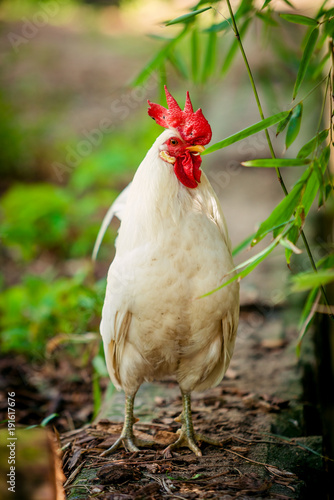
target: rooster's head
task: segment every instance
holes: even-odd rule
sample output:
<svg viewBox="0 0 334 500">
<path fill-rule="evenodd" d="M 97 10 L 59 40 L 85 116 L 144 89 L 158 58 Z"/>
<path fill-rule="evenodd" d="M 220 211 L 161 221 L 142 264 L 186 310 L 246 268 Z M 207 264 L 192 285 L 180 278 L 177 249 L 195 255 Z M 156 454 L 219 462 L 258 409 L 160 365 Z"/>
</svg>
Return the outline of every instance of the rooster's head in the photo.
<svg viewBox="0 0 334 500">
<path fill-rule="evenodd" d="M 189 188 L 195 188 L 200 181 L 201 173 L 200 169 L 201 161 L 200 153 L 204 150 L 204 146 L 210 142 L 212 134 L 210 125 L 203 115 L 201 108 L 194 112 L 188 91 L 187 94 L 184 110 L 181 109 L 176 101 L 169 92 L 165 85 L 165 90 L 168 108 L 162 106 L 148 101 L 149 105 L 148 114 L 160 125 L 168 129 L 175 130 L 177 134 L 166 141 L 164 145 L 164 149 L 160 152 L 160 157 L 166 162 L 174 165 L 174 171 L 177 177 L 182 184 Z"/>
</svg>

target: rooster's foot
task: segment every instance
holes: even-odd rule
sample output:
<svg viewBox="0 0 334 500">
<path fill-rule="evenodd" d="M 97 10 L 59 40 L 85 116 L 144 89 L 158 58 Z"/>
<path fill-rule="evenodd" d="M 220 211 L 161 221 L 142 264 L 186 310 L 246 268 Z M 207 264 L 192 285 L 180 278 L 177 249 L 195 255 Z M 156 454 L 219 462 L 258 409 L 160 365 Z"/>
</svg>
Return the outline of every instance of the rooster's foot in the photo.
<svg viewBox="0 0 334 500">
<path fill-rule="evenodd" d="M 125 412 L 125 420 L 124 424 L 123 429 L 120 436 L 113 445 L 102 453 L 101 456 L 107 456 L 114 452 L 122 446 L 128 451 L 133 452 L 138 452 L 139 450 L 138 446 L 146 447 L 154 445 L 156 443 L 152 440 L 145 440 L 135 437 L 133 431 L 133 425 L 139 419 L 135 419 L 133 413 L 134 395 L 126 395 Z"/>
<path fill-rule="evenodd" d="M 138 446 L 145 447 L 151 446 L 156 443 L 152 440 L 153 441 L 148 440 L 144 440 L 137 438 L 132 435 L 121 435 L 112 446 L 103 452 L 100 456 L 107 456 L 111 454 L 122 446 L 129 452 L 136 452 L 140 451 Z"/>
<path fill-rule="evenodd" d="M 201 436 L 196 435 L 194 432 L 187 432 L 187 430 L 183 425 L 182 428 L 177 431 L 179 435 L 178 439 L 173 443 L 168 446 L 163 452 L 164 456 L 168 458 L 171 454 L 171 451 L 182 447 L 186 447 L 195 453 L 196 456 L 202 456 L 201 450 L 199 448 L 196 442 L 197 438 L 201 441 Z"/>
<path fill-rule="evenodd" d="M 172 450 L 178 448 L 183 447 L 187 447 L 194 452 L 196 456 L 202 456 L 201 450 L 198 446 L 197 441 L 204 442 L 212 445 L 219 446 L 223 445 L 219 441 L 212 439 L 201 434 L 195 433 L 193 426 L 191 412 L 191 400 L 190 393 L 182 393 L 183 411 L 179 417 L 174 420 L 182 423 L 182 427 L 176 432 L 180 435 L 177 440 L 166 448 L 163 452 L 165 456 L 169 456 Z"/>
</svg>

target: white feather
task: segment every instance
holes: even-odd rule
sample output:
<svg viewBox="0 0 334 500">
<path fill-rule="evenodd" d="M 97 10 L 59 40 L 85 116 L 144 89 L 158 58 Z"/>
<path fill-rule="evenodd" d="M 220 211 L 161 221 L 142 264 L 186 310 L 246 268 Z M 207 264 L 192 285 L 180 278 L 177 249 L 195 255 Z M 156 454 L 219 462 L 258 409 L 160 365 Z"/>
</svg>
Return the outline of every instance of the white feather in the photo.
<svg viewBox="0 0 334 500">
<path fill-rule="evenodd" d="M 124 210 L 127 202 L 129 190 L 131 183 L 129 183 L 126 187 L 118 196 L 108 210 L 103 220 L 98 233 L 94 246 L 92 254 L 92 259 L 95 261 L 104 236 L 108 227 L 112 221 L 113 217 L 117 217 L 121 221 Z"/>
<path fill-rule="evenodd" d="M 183 391 L 202 390 L 220 382 L 228 366 L 233 350 L 239 315 L 239 285 L 235 282 L 205 298 L 197 299 L 202 295 L 218 287 L 233 268 L 230 243 L 225 222 L 219 202 L 206 176 L 202 172 L 201 183 L 194 189 L 188 189 L 180 183 L 175 174 L 172 165 L 160 159 L 159 154 L 168 138 L 177 135 L 176 131 L 166 130 L 158 138 L 137 170 L 128 192 L 128 201 L 124 207 L 117 243 L 115 258 L 110 267 L 100 329 L 103 339 L 109 374 L 116 387 L 122 388 L 129 394 L 134 394 L 144 380 L 159 379 L 166 375 L 174 375 Z"/>
</svg>

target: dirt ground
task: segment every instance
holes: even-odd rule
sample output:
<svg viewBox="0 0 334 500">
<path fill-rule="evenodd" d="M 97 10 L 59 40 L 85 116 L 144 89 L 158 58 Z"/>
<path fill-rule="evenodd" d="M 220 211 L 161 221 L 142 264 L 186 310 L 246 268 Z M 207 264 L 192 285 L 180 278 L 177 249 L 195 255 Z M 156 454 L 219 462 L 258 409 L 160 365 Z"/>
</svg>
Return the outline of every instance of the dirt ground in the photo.
<svg viewBox="0 0 334 500">
<path fill-rule="evenodd" d="M 99 454 L 114 443 L 122 428 L 120 406 L 123 402 L 123 395 L 114 394 L 102 408 L 102 413 L 93 424 L 60 435 L 66 479 L 65 488 L 69 499 L 82 498 L 119 499 L 205 498 L 234 499 L 266 498 L 270 499 L 311 498 L 313 493 L 320 492 L 317 481 L 321 478 L 321 436 L 304 437 L 303 406 L 300 401 L 300 378 L 292 351 L 293 331 L 282 330 L 281 311 L 272 312 L 271 317 L 252 307 L 242 313 L 241 329 L 250 330 L 239 339 L 232 365 L 220 386 L 200 394 L 193 394 L 193 418 L 196 431 L 219 440 L 221 448 L 201 443 L 203 457 L 197 458 L 188 449 L 181 449 L 166 457 L 162 452 L 175 438 L 175 432 L 180 425 L 173 420 L 181 411 L 181 399 L 174 383 L 168 380 L 162 384 L 148 384 L 142 387 L 137 396 L 135 414 L 140 420 L 135 425 L 135 435 L 144 439 L 154 439 L 157 443 L 153 448 L 130 454 L 121 449 L 105 459 Z M 259 328 L 254 328 L 255 320 Z"/>
</svg>

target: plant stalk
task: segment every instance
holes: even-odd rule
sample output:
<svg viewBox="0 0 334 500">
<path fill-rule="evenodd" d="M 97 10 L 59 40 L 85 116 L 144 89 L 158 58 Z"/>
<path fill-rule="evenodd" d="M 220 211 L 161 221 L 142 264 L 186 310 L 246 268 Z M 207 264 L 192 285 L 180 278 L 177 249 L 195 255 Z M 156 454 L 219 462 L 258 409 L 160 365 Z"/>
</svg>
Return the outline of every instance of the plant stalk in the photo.
<svg viewBox="0 0 334 500">
<path fill-rule="evenodd" d="M 247 71 L 254 94 L 258 108 L 260 116 L 263 121 L 264 115 L 262 107 L 259 96 L 257 90 L 254 78 L 242 43 L 239 32 L 231 5 L 230 0 L 226 0 L 232 22 L 233 30 L 237 39 L 238 43 Z M 313 270 L 317 273 L 317 268 L 307 239 L 303 230 L 301 230 L 301 236 Z M 283 191 L 286 197 L 288 195 L 288 191 L 285 184 L 281 174 L 279 168 L 275 167 L 276 173 L 281 186 Z M 265 130 L 266 137 L 271 154 L 272 158 L 276 158 L 273 146 L 269 134 L 268 129 Z M 324 300 L 330 311 L 330 307 L 327 295 L 325 289 L 322 284 L 320 288 Z M 334 320 L 334 316 L 331 312 L 329 315 L 333 321 Z"/>
</svg>

